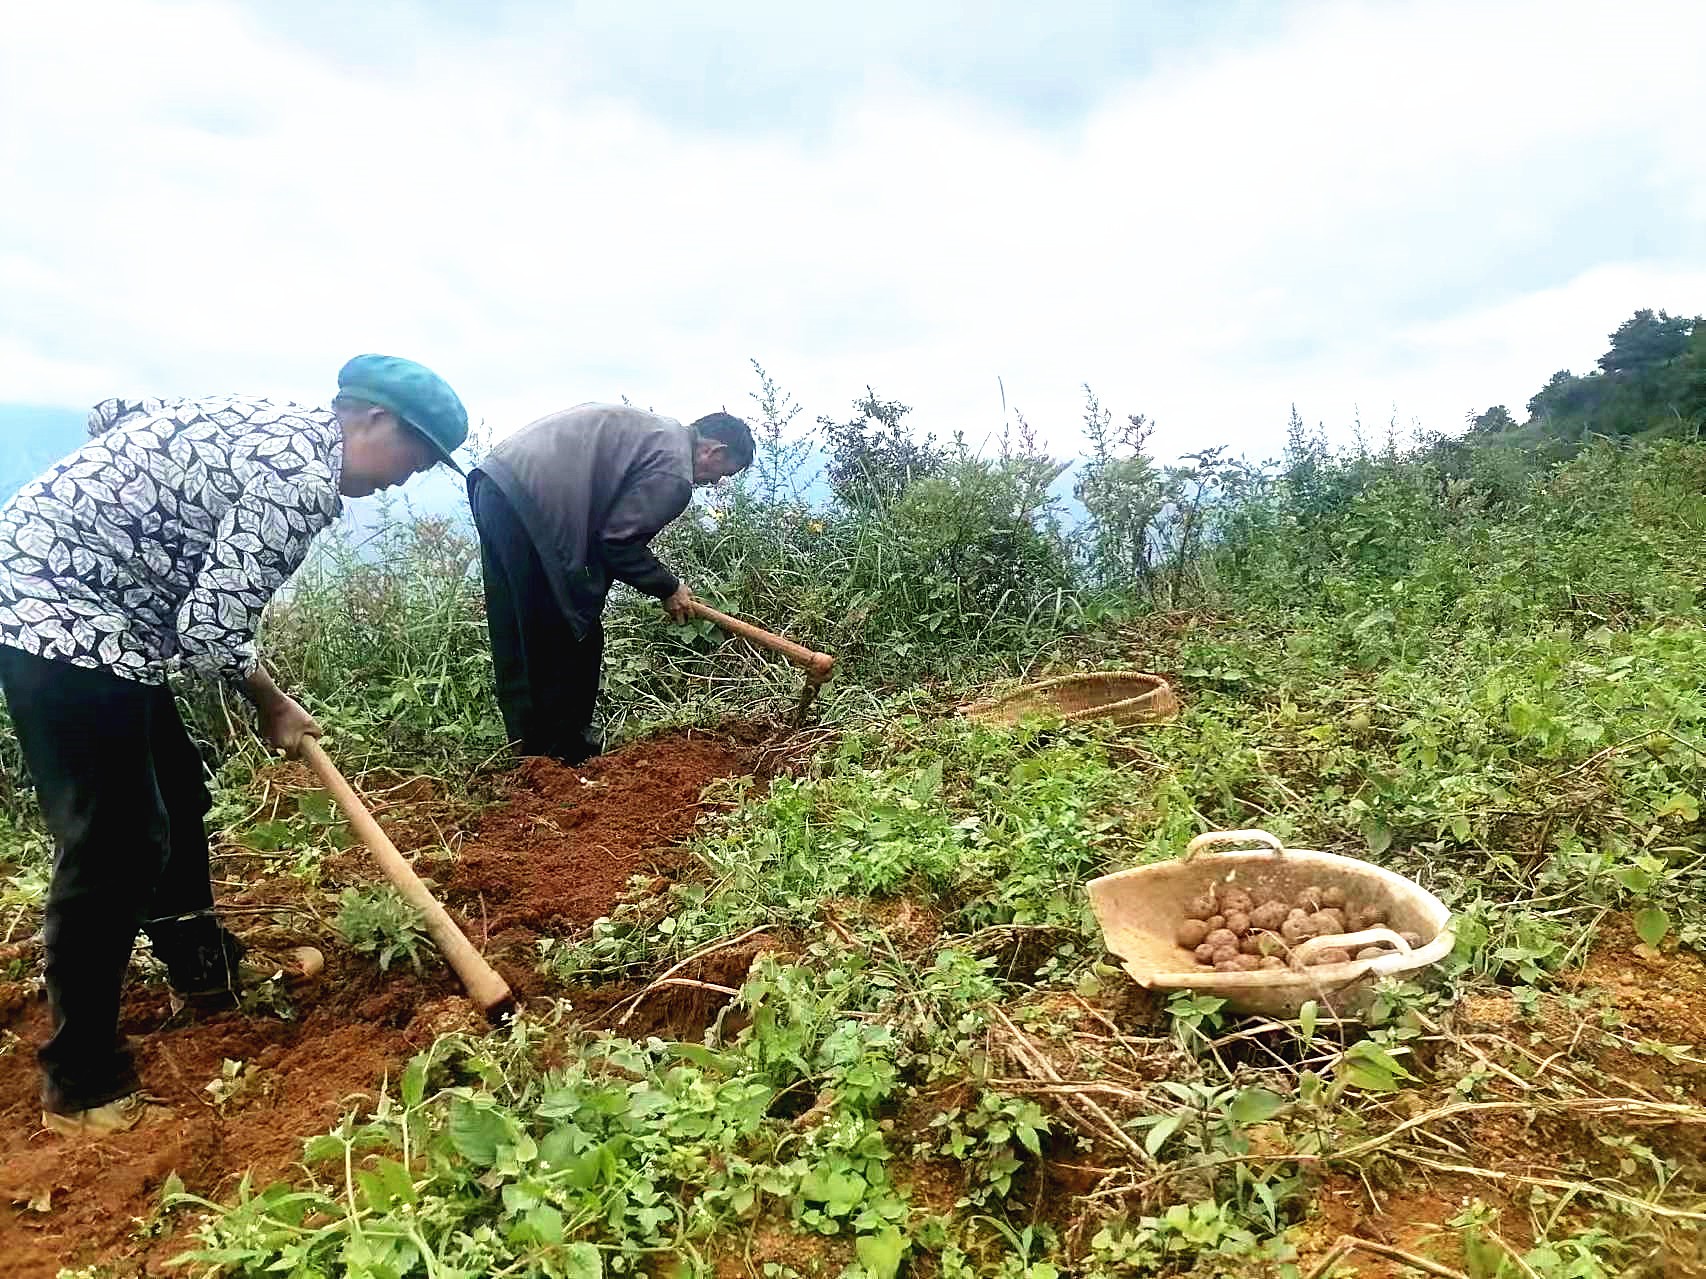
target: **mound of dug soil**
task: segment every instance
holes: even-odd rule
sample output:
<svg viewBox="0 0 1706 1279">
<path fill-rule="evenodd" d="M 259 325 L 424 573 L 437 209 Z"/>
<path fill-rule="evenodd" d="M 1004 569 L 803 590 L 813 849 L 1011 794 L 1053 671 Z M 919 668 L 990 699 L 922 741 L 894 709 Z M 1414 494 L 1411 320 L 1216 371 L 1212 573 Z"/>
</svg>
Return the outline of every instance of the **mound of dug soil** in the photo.
<svg viewBox="0 0 1706 1279">
<path fill-rule="evenodd" d="M 504 802 L 483 814 L 453 868 L 445 873 L 447 897 L 476 930 L 487 933 L 496 949 L 510 951 L 521 937 L 578 931 L 609 911 L 635 875 L 666 873 L 676 864 L 671 848 L 690 834 L 703 808 L 699 794 L 709 782 L 748 771 L 749 748 L 725 734 L 679 734 L 646 741 L 570 769 L 546 759 L 529 759 L 516 771 Z"/>
<path fill-rule="evenodd" d="M 189 1246 L 179 1221 L 150 1230 L 165 1178 L 175 1172 L 189 1191 L 217 1200 L 228 1198 L 245 1172 L 261 1187 L 291 1169 L 306 1137 L 325 1131 L 345 1112 L 369 1104 L 412 1054 L 445 1032 L 482 1026 L 446 967 L 430 960 L 424 976 L 394 969 L 386 975 L 324 934 L 304 937 L 327 951 L 327 968 L 319 983 L 295 996 L 295 1019 L 224 1014 L 193 1021 L 172 1020 L 163 990 L 133 985 L 127 993 L 122 1029 L 132 1038 L 145 1085 L 165 1106 L 139 1129 L 103 1142 L 63 1138 L 40 1129 L 34 1049 L 50 1031 L 46 1002 L 24 982 L 0 985 L 0 1273 L 8 1279 L 53 1279 L 61 1267 L 103 1262 L 118 1276 L 180 1274 L 164 1264 Z M 442 895 L 477 946 L 484 947 L 520 994 L 540 988 L 530 940 L 539 931 L 579 928 L 611 910 L 633 874 L 669 868 L 671 845 L 692 831 L 706 782 L 746 771 L 750 746 L 729 735 L 673 734 L 636 744 L 574 770 L 529 760 L 508 779 L 503 800 L 483 815 L 457 863 L 430 872 L 445 885 Z M 251 908 L 297 899 L 304 890 L 295 881 L 257 879 L 232 899 Z M 371 880 L 354 851 L 339 864 Z M 412 817 L 406 804 L 386 816 L 405 825 Z M 235 1082 L 224 1076 L 227 1061 L 243 1064 Z M 232 922 L 240 931 L 256 916 L 239 914 Z"/>
</svg>

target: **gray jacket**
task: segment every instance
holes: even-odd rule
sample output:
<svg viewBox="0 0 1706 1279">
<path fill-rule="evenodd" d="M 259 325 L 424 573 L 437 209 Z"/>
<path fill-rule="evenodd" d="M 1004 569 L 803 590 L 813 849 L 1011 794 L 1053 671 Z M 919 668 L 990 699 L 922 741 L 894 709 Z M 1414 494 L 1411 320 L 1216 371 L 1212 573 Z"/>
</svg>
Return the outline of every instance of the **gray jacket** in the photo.
<svg viewBox="0 0 1706 1279">
<path fill-rule="evenodd" d="M 503 440 L 469 477 L 474 502 L 482 475 L 498 487 L 525 526 L 540 556 L 559 604 L 581 635 L 597 622 L 612 581 L 622 581 L 661 599 L 675 592 L 679 582 L 648 549 L 649 540 L 688 508 L 694 487 L 692 429 L 673 419 L 624 406 L 590 404 L 545 416 Z"/>
</svg>

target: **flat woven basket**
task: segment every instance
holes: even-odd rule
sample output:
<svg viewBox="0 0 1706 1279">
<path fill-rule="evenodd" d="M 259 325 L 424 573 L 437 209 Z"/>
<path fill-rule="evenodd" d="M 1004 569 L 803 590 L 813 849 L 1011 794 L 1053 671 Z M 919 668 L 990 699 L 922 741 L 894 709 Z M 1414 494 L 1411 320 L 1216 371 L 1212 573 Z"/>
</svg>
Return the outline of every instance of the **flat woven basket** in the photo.
<svg viewBox="0 0 1706 1279">
<path fill-rule="evenodd" d="M 1031 716 L 1070 721 L 1096 720 L 1118 725 L 1149 723 L 1172 718 L 1179 710 L 1179 702 L 1169 683 L 1158 675 L 1141 672 L 1105 672 L 1054 678 L 1027 685 L 1009 693 L 961 707 L 960 714 L 983 723 L 1014 725 Z"/>
</svg>

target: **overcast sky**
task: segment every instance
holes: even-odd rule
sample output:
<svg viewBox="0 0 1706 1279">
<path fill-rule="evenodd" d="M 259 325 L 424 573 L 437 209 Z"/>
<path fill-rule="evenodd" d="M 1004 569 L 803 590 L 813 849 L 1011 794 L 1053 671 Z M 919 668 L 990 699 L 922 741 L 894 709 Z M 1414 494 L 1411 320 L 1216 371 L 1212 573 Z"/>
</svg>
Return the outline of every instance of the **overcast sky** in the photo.
<svg viewBox="0 0 1706 1279">
<path fill-rule="evenodd" d="M 1061 452 L 1074 449 L 1084 381 L 1114 410 L 1158 418 L 1164 451 L 1219 441 L 1256 456 L 1274 451 L 1293 401 L 1311 421 L 1400 420 L 1448 429 L 1495 401 L 1521 406 L 1556 367 L 1590 368 L 1609 330 L 1637 306 L 1706 311 L 1706 3 L 1331 4 L 862 0 L 862 4 L 380 0 L 24 2 L 5 5 L 0 76 L 0 402 L 81 407 L 107 395 L 261 391 L 321 401 L 344 357 L 370 349 L 434 365 L 498 434 L 559 406 L 621 396 L 679 417 L 747 408 L 756 357 L 814 414 L 843 412 L 865 385 L 914 405 L 921 426 L 985 438 L 1002 420 L 998 385 Z"/>
</svg>

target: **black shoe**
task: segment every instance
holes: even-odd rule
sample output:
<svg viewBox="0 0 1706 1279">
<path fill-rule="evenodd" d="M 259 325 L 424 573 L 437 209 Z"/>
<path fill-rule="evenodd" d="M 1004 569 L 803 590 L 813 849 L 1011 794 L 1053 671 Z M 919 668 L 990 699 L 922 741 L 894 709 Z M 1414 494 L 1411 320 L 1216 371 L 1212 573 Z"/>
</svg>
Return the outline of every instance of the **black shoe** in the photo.
<svg viewBox="0 0 1706 1279">
<path fill-rule="evenodd" d="M 525 755 L 535 754 L 545 756 L 571 768 L 603 753 L 605 744 L 602 739 L 583 734 L 577 734 L 567 739 L 556 741 L 538 750 L 523 749 L 521 753 Z"/>
<path fill-rule="evenodd" d="M 187 1007 L 210 1012 L 237 1006 L 242 1000 L 243 993 L 271 983 L 284 990 L 297 989 L 317 979 L 324 967 L 324 955 L 315 947 L 300 946 L 272 951 L 251 951 L 228 973 L 207 974 L 200 984 L 180 986 L 174 982 L 170 997 L 173 1014 Z"/>
<path fill-rule="evenodd" d="M 178 994 L 198 996 L 240 985 L 238 974 L 246 953 L 245 945 L 225 928 L 205 918 L 193 918 L 157 926 L 150 934 L 155 956 L 166 966 L 169 985 Z"/>
<path fill-rule="evenodd" d="M 576 766 L 602 754 L 604 750 L 604 743 L 600 740 L 585 739 L 559 756 L 562 762 L 570 766 Z"/>
</svg>

